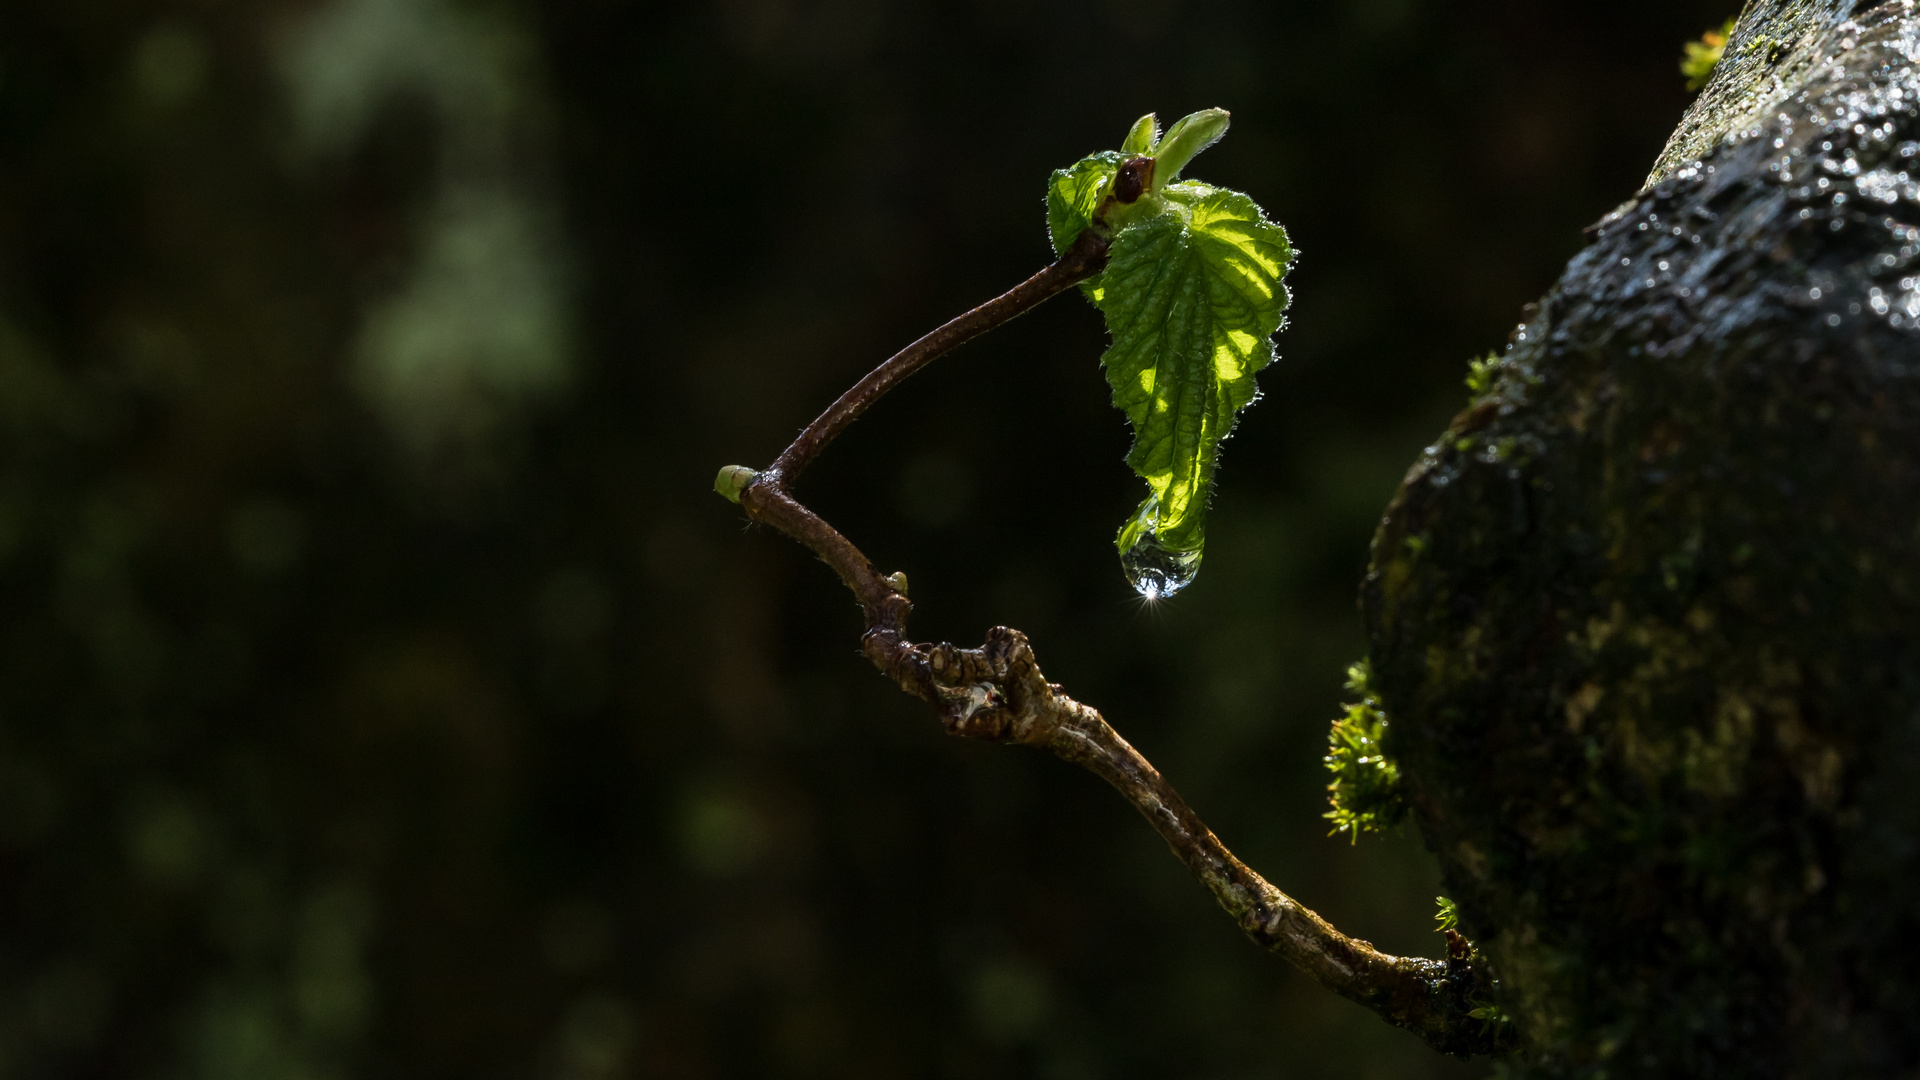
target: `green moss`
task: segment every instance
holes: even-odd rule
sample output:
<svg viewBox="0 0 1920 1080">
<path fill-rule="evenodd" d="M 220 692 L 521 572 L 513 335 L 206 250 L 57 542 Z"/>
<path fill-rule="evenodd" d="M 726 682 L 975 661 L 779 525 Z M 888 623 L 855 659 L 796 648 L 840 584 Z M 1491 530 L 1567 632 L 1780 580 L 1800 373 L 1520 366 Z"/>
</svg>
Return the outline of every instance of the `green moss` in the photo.
<svg viewBox="0 0 1920 1080">
<path fill-rule="evenodd" d="M 1346 833 L 1354 843 L 1363 832 L 1382 832 L 1399 824 L 1406 817 L 1399 766 L 1383 749 L 1388 721 L 1371 686 L 1370 665 L 1364 660 L 1348 668 L 1347 690 L 1358 699 L 1348 704 L 1345 713 L 1334 721 L 1329 736 L 1329 751 L 1323 761 L 1334 778 L 1328 787 L 1331 809 L 1323 815 L 1333 823 L 1332 834 Z"/>
<path fill-rule="evenodd" d="M 1500 361 L 1498 355 L 1490 352 L 1485 356 L 1471 360 L 1465 383 L 1472 399 L 1479 399 L 1491 391 Z"/>
<path fill-rule="evenodd" d="M 1695 92 L 1704 86 L 1719 63 L 1733 29 L 1735 20 L 1729 17 L 1720 29 L 1707 31 L 1698 41 L 1685 43 L 1680 70 L 1687 78 L 1687 89 Z"/>
</svg>

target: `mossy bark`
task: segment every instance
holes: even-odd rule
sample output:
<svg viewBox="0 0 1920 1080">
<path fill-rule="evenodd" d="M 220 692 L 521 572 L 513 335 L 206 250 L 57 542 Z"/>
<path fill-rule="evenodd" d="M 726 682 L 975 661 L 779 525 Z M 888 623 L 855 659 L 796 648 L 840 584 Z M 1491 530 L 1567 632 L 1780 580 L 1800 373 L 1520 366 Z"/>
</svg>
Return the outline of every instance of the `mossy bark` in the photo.
<svg viewBox="0 0 1920 1080">
<path fill-rule="evenodd" d="M 1512 341 L 1495 380 L 1412 469 L 1378 533 L 1363 594 L 1375 676 L 1414 813 L 1459 905 L 1462 928 L 1490 954 L 1527 1048 L 1515 1071 L 1524 1076 L 1912 1077 L 1920 1060 L 1920 680 L 1920 17 L 1911 4 L 1755 3 L 1742 15 L 1723 70 L 1681 128 L 1645 191 L 1608 217 Z"/>
<path fill-rule="evenodd" d="M 1819 62 L 1830 54 L 1834 32 L 1858 8 L 1871 6 L 1848 0 L 1748 0 L 1712 78 L 1686 112 L 1655 165 L 1648 186 L 1666 178 L 1682 166 L 1705 157 L 1728 133 L 1745 128 L 1764 117 L 1769 108 L 1797 92 Z"/>
</svg>

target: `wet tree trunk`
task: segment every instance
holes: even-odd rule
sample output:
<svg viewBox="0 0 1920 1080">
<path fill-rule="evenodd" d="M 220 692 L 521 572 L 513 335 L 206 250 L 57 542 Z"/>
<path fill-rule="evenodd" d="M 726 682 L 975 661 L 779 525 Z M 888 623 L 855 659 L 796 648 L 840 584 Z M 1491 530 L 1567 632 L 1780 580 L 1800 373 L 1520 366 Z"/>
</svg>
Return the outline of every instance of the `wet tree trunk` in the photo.
<svg viewBox="0 0 1920 1080">
<path fill-rule="evenodd" d="M 1377 535 L 1364 595 L 1374 667 L 1416 814 L 1471 934 L 1499 966 L 1503 1004 L 1523 1033 L 1526 1076 L 1911 1077 L 1920 1061 L 1920 623 L 1920 15 L 1911 3 L 1753 2 L 1742 15 L 1724 62 L 1638 196 L 1607 217 L 1513 340 L 1492 383 L 1412 469 Z"/>
</svg>

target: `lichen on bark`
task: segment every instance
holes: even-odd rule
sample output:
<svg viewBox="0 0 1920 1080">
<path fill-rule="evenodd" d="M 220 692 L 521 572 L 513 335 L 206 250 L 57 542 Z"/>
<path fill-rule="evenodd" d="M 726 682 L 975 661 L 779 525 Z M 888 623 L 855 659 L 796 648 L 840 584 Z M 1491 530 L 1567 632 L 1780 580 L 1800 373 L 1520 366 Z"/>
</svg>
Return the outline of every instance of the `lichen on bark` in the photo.
<svg viewBox="0 0 1920 1080">
<path fill-rule="evenodd" d="M 1920 954 L 1920 538 L 1920 15 L 1904 0 L 1853 16 L 1848 3 L 1754 2 L 1742 16 L 1724 62 L 1639 196 L 1610 215 L 1507 348 L 1490 387 L 1414 465 L 1377 535 L 1363 593 L 1374 674 L 1408 799 L 1469 933 L 1489 954 L 1526 1047 L 1514 1071 L 1525 1076 L 1909 1076 L 1920 1062 L 1920 986 L 1908 958 Z"/>
</svg>

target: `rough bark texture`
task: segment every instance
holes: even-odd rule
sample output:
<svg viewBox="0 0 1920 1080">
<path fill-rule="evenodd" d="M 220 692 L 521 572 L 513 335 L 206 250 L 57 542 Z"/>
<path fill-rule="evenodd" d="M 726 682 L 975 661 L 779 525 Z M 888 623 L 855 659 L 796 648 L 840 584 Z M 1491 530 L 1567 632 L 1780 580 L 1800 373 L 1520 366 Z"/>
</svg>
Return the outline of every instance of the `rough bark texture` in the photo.
<svg viewBox="0 0 1920 1080">
<path fill-rule="evenodd" d="M 1741 14 L 1736 29 L 1710 81 L 1686 112 L 1659 158 L 1648 181 L 1648 187 L 1709 153 L 1727 134 L 1763 121 L 1772 108 L 1797 91 L 1815 67 L 1830 54 L 1832 33 L 1859 5 L 1853 0 L 1750 0 Z"/>
<path fill-rule="evenodd" d="M 1463 929 L 1491 955 L 1526 1046 L 1521 1076 L 1912 1077 L 1920 1058 L 1920 710 L 1920 132 L 1920 19 L 1909 0 L 1869 9 L 1836 2 L 1750 4 L 1728 49 L 1729 64 L 1682 127 L 1645 192 L 1607 218 L 1510 345 L 1495 380 L 1412 469 L 1377 535 L 1364 595 L 1375 671 L 1417 818 L 1460 907 Z"/>
</svg>

